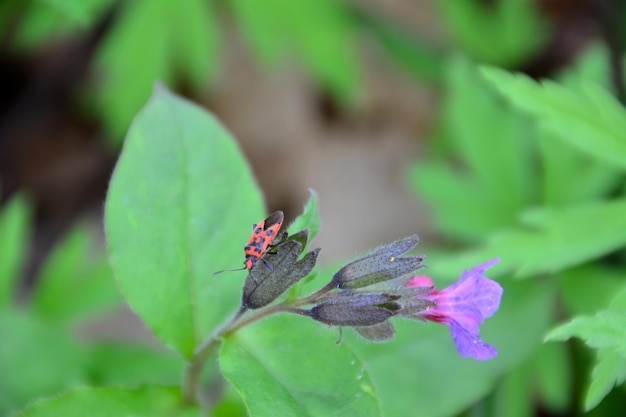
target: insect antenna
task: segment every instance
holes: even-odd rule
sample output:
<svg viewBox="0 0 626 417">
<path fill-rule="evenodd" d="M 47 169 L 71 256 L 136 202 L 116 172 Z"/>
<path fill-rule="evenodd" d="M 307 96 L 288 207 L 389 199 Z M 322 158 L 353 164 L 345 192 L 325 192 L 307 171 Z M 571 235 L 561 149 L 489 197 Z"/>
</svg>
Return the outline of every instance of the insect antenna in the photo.
<svg viewBox="0 0 626 417">
<path fill-rule="evenodd" d="M 245 266 L 244 267 L 235 269 L 229 269 L 217 271 L 212 274 L 215 275 L 225 272 L 228 272 L 239 271 L 247 269 Z"/>
</svg>

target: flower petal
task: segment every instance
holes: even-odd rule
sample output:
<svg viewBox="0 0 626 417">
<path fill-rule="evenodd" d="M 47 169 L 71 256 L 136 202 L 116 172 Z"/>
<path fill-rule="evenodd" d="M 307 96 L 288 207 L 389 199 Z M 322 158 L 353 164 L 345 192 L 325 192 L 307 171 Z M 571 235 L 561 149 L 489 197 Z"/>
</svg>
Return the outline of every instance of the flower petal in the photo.
<svg viewBox="0 0 626 417">
<path fill-rule="evenodd" d="M 499 257 L 464 272 L 459 280 L 454 284 L 444 289 L 440 293 L 439 300 L 441 304 L 445 304 L 451 316 L 459 315 L 473 317 L 482 323 L 483 320 L 490 317 L 498 310 L 501 300 L 503 289 L 498 283 L 483 276 L 484 272 L 490 267 L 499 261 Z"/>
<path fill-rule="evenodd" d="M 423 276 L 416 276 L 411 279 L 407 284 L 404 285 L 407 287 L 412 287 L 416 286 L 423 287 L 434 287 L 434 283 L 432 279 L 425 275 L 421 275 Z"/>
<path fill-rule="evenodd" d="M 454 320 L 450 320 L 448 323 L 452 336 L 458 351 L 461 356 L 483 361 L 491 359 L 497 356 L 497 349 L 493 346 L 486 343 L 478 337 L 477 331 L 475 334 L 466 327 Z M 476 330 L 478 329 L 476 325 Z"/>
</svg>

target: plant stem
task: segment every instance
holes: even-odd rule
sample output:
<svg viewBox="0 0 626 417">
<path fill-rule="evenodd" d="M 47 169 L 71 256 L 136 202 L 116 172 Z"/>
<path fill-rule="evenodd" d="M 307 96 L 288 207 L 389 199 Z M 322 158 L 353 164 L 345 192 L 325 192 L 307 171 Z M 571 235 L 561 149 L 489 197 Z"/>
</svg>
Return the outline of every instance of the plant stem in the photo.
<svg viewBox="0 0 626 417">
<path fill-rule="evenodd" d="M 304 298 L 288 301 L 261 309 L 257 311 L 253 314 L 235 324 L 232 328 L 228 329 L 224 334 L 226 335 L 231 334 L 252 323 L 268 316 L 280 312 L 286 312 L 303 315 L 306 315 L 306 311 L 295 307 L 316 302 L 325 294 L 335 288 L 330 284 Z"/>
<path fill-rule="evenodd" d="M 244 319 L 241 319 L 248 309 L 242 306 L 232 317 L 229 321 L 217 329 L 197 347 L 191 359 L 186 365 L 183 380 L 183 398 L 184 404 L 194 404 L 197 400 L 197 394 L 201 373 L 207 360 L 220 343 L 220 338 L 233 333 L 242 328 L 254 322 L 273 314 L 280 312 L 286 312 L 303 315 L 307 315 L 307 311 L 296 307 L 303 305 L 310 304 L 318 301 L 327 293 L 335 288 L 330 284 L 303 298 L 285 302 L 267 307 L 256 311 Z"/>
<path fill-rule="evenodd" d="M 213 352 L 220 342 L 220 337 L 224 335 L 243 315 L 248 310 L 242 306 L 233 316 L 230 320 L 219 328 L 199 345 L 196 349 L 191 359 L 187 364 L 185 370 L 183 384 L 183 398 L 184 404 L 192 404 L 196 402 L 196 396 L 201 373 L 207 360 Z"/>
</svg>

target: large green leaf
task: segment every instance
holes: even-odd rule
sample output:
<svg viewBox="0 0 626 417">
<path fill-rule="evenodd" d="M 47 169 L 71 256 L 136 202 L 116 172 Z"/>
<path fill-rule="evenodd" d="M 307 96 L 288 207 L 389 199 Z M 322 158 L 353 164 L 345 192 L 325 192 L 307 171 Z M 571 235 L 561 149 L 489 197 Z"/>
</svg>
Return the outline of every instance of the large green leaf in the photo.
<svg viewBox="0 0 626 417">
<path fill-rule="evenodd" d="M 199 415 L 191 409 L 184 410 L 180 408 L 180 390 L 176 388 L 170 388 L 155 386 L 146 386 L 136 389 L 112 388 L 79 388 L 57 397 L 34 402 L 17 416 L 21 417 L 54 417 L 58 416 L 71 417 L 82 417 L 88 415 L 92 417 L 120 417 L 124 416 L 143 417 L 173 417 Z"/>
<path fill-rule="evenodd" d="M 97 386 L 138 386 L 142 384 L 177 385 L 182 379 L 182 372 L 184 364 L 179 355 L 172 352 L 140 345 L 104 343 L 97 343 L 87 350 L 89 363 L 88 368 L 91 382 Z"/>
<path fill-rule="evenodd" d="M 249 168 L 235 142 L 219 123 L 202 109 L 173 95 L 161 87 L 157 87 L 151 100 L 136 118 L 129 131 L 123 151 L 112 178 L 106 204 L 105 222 L 111 262 L 121 288 L 131 306 L 166 345 L 189 357 L 197 344 L 230 313 L 239 305 L 241 278 L 236 275 L 212 276 L 215 271 L 240 265 L 243 260 L 243 247 L 251 232 L 251 225 L 263 218 L 263 202 Z"/>
<path fill-rule="evenodd" d="M 6 205 L 0 214 L 0 310 L 6 308 L 10 305 L 21 265 L 25 254 L 26 242 L 29 232 L 29 228 L 30 210 L 25 200 L 21 197 L 15 197 Z"/>
<path fill-rule="evenodd" d="M 542 338 L 549 323 L 553 294 L 552 288 L 542 283 L 529 282 L 517 283 L 502 281 L 504 291 L 500 310 L 481 327 L 481 338 L 498 348 L 498 357 L 486 363 L 462 358 L 458 355 L 448 329 L 440 324 L 425 324 L 395 320 L 398 331 L 392 342 L 374 345 L 346 334 L 350 344 L 367 364 L 381 399 L 385 416 L 411 416 L 418 410 L 421 417 L 431 417 L 455 415 L 489 392 L 497 384 L 497 379 L 530 357 L 541 344 Z"/>
<path fill-rule="evenodd" d="M 97 251 L 90 247 L 93 242 L 89 232 L 84 226 L 80 226 L 75 229 L 56 245 L 43 267 L 32 295 L 32 310 L 44 319 L 57 322 L 64 322 L 84 319 L 91 315 L 121 304 L 122 298 L 115 284 L 112 272 L 103 251 Z"/>
<path fill-rule="evenodd" d="M 58 394 L 68 389 L 87 382 L 85 351 L 59 329 L 48 325 L 29 315 L 15 312 L 0 313 L 0 415 L 4 415 L 8 412 L 14 410 L 39 397 Z"/>
<path fill-rule="evenodd" d="M 237 388 L 245 402 L 251 417 L 274 416 L 288 417 L 325 416 L 381 416 L 376 391 L 364 364 L 346 344 L 336 345 L 337 333 L 328 330 L 306 318 L 289 316 L 279 316 L 267 319 L 226 339 L 220 354 L 220 366 L 225 377 Z"/>
<path fill-rule="evenodd" d="M 579 149 L 602 160 L 622 169 L 626 168 L 626 139 L 623 134 L 626 129 L 626 112 L 621 104 L 603 88 L 593 83 L 581 83 L 575 87 L 567 88 L 550 81 L 536 82 L 521 74 L 511 74 L 495 68 L 483 68 L 483 74 L 487 80 L 516 106 L 534 116 L 541 125 L 557 134 L 562 140 Z"/>
</svg>

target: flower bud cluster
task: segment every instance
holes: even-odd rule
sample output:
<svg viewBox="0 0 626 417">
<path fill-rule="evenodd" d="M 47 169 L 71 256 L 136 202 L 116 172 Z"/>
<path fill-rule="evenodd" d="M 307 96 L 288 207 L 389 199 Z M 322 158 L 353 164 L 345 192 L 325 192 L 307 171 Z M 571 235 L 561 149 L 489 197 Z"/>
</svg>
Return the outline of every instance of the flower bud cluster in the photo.
<svg viewBox="0 0 626 417">
<path fill-rule="evenodd" d="M 401 256 L 416 246 L 419 240 L 416 234 L 377 249 L 369 254 L 346 265 L 335 274 L 329 286 L 339 290 L 325 295 L 309 312 L 310 317 L 327 325 L 353 327 L 365 338 L 375 341 L 384 341 L 393 337 L 395 329 L 388 319 L 397 315 L 405 316 L 428 308 L 433 302 L 416 298 L 416 294 L 429 292 L 426 288 L 406 288 L 407 275 L 423 267 L 424 256 Z"/>
</svg>

